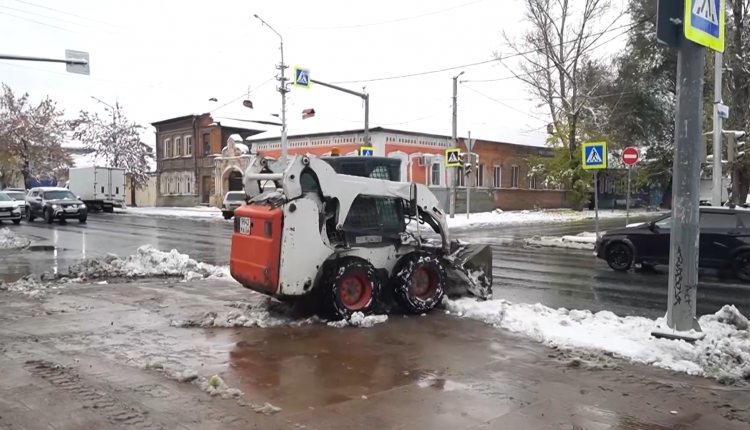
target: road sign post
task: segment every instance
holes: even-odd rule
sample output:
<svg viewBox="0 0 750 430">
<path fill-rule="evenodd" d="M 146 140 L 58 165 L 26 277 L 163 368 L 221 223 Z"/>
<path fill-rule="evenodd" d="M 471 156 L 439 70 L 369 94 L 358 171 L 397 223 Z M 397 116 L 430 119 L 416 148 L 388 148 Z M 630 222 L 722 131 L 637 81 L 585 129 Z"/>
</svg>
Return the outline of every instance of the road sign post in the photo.
<svg viewBox="0 0 750 430">
<path fill-rule="evenodd" d="M 470 215 L 471 186 L 473 182 L 472 178 L 475 174 L 475 166 L 473 165 L 473 161 L 472 152 L 475 141 L 471 139 L 471 133 L 469 130 L 468 135 L 468 139 L 466 140 L 466 144 L 468 152 L 467 159 L 470 170 L 471 169 L 470 173 L 466 176 L 465 181 L 467 197 L 467 219 L 469 219 Z"/>
<path fill-rule="evenodd" d="M 607 146 L 606 142 L 590 142 L 582 144 L 582 154 L 581 165 L 584 170 L 594 170 L 594 189 L 595 211 L 595 230 L 596 238 L 599 238 L 598 196 L 598 171 L 607 168 Z"/>
<path fill-rule="evenodd" d="M 698 276 L 699 242 L 699 201 L 702 134 L 703 80 L 706 47 L 718 52 L 724 52 L 724 42 L 725 0 L 686 0 L 682 23 L 675 21 L 674 25 L 683 24 L 683 32 L 679 33 L 675 125 L 675 145 L 673 165 L 673 198 L 670 237 L 670 261 L 666 327 L 658 325 L 651 333 L 657 337 L 690 340 L 697 340 L 704 336 L 696 318 L 696 307 Z"/>
<path fill-rule="evenodd" d="M 637 148 L 633 147 L 628 147 L 623 150 L 622 157 L 622 161 L 627 167 L 627 185 L 626 208 L 626 225 L 630 224 L 629 223 L 629 215 L 631 196 L 631 174 L 632 168 L 637 162 L 639 158 L 639 153 Z"/>
</svg>

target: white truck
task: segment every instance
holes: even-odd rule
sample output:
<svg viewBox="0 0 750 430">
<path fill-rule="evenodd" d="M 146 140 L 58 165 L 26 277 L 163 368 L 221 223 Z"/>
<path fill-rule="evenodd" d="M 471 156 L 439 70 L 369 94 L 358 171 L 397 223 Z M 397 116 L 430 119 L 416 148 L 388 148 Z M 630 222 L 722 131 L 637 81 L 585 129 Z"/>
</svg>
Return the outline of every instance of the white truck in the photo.
<svg viewBox="0 0 750 430">
<path fill-rule="evenodd" d="M 125 208 L 125 197 L 126 187 L 125 170 L 120 168 L 100 167 L 95 166 L 93 167 L 82 167 L 69 169 L 69 179 L 67 188 L 77 196 L 86 204 L 89 212 L 100 211 L 112 213 L 115 207 Z"/>
</svg>

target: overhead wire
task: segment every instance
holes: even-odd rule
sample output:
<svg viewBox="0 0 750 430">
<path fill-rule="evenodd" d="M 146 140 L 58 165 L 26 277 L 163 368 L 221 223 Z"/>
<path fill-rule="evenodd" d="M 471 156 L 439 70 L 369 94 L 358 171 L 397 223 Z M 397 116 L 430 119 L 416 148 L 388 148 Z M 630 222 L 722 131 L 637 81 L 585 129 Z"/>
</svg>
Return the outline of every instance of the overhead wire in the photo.
<svg viewBox="0 0 750 430">
<path fill-rule="evenodd" d="M 3 12 L 0 12 L 1 15 L 4 15 L 17 18 L 20 19 L 38 24 L 54 28 L 68 32 L 76 34 L 82 34 L 75 31 L 61 27 L 45 23 L 27 18 Z"/>
<path fill-rule="evenodd" d="M 258 86 L 249 91 L 244 91 L 241 95 L 230 101 L 208 112 L 212 113 L 238 100 L 244 96 L 246 96 L 250 94 L 264 86 L 271 81 L 275 79 L 275 76 L 269 79 Z"/>
<path fill-rule="evenodd" d="M 42 6 L 34 3 L 22 0 L 12 0 L 20 3 L 25 4 L 39 8 L 50 10 L 56 12 L 67 15 L 91 21 L 110 26 L 117 27 L 127 30 L 133 30 L 126 27 L 120 25 L 109 23 L 79 15 L 52 8 L 46 6 Z"/>
<path fill-rule="evenodd" d="M 93 29 L 107 32 L 113 34 L 119 34 L 102 29 L 84 24 L 53 17 L 24 10 L 0 5 L 0 8 L 7 9 L 36 16 L 66 23 L 80 26 Z"/>
</svg>

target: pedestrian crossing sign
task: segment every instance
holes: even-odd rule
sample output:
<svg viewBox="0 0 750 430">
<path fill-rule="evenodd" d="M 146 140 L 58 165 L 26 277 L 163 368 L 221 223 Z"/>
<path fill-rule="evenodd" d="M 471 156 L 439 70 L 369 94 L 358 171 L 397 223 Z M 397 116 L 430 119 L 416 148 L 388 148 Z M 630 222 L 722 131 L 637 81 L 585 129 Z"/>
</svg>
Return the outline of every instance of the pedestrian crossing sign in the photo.
<svg viewBox="0 0 750 430">
<path fill-rule="evenodd" d="M 299 67 L 294 67 L 294 85 L 298 87 L 309 89 L 311 84 L 310 77 L 310 71 L 311 70 Z"/>
<path fill-rule="evenodd" d="M 685 19 L 684 32 L 685 38 L 715 51 L 720 52 L 724 52 L 725 15 L 724 11 L 726 10 L 725 0 L 686 0 L 685 7 Z"/>
<path fill-rule="evenodd" d="M 445 163 L 446 167 L 457 167 L 461 166 L 460 155 L 460 148 L 454 148 L 452 149 L 446 149 L 445 154 Z"/>
<path fill-rule="evenodd" d="M 607 147 L 606 142 L 590 142 L 582 144 L 582 167 L 584 170 L 601 169 L 607 169 Z"/>
<path fill-rule="evenodd" d="M 370 157 L 374 156 L 374 149 L 375 148 L 371 147 L 362 146 L 361 148 L 360 146 L 359 152 L 360 156 L 370 156 Z"/>
</svg>

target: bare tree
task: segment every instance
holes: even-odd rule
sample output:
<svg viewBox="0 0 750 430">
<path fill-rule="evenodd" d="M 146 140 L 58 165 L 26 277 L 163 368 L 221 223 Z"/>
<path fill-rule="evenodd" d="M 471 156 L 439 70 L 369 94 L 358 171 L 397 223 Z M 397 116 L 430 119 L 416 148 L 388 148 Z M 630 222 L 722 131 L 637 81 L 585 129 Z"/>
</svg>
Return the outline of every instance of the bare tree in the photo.
<svg viewBox="0 0 750 430">
<path fill-rule="evenodd" d="M 620 16 L 603 29 L 598 23 L 612 10 L 611 0 L 524 0 L 525 12 L 524 18 L 529 26 L 517 39 L 503 31 L 502 35 L 513 56 L 522 58 L 517 67 L 506 66 L 515 76 L 526 84 L 534 95 L 546 105 L 556 130 L 565 132 L 564 138 L 572 157 L 578 147 L 579 125 L 583 108 L 591 94 L 597 87 L 590 88 L 584 76 L 587 65 L 592 65 L 591 52 L 596 48 L 607 31 Z M 503 62 L 503 55 L 495 54 L 499 61 Z"/>
<path fill-rule="evenodd" d="M 26 187 L 29 187 L 32 179 L 42 180 L 56 177 L 58 173 L 72 166 L 72 160 L 61 145 L 67 138 L 66 134 L 69 130 L 68 122 L 63 119 L 64 111 L 57 109 L 56 103 L 47 97 L 34 107 L 31 103 L 27 93 L 17 98 L 10 87 L 3 84 L 0 99 L 0 162 L 11 165 L 7 168 L 3 168 L 3 172 L 19 173 L 23 178 Z"/>
<path fill-rule="evenodd" d="M 96 113 L 81 111 L 78 119 L 71 122 L 74 129 L 74 138 L 79 140 L 95 154 L 97 158 L 102 159 L 108 166 L 125 170 L 135 188 L 143 187 L 147 183 L 149 176 L 149 159 L 152 155 L 149 146 L 142 142 L 140 132 L 145 128 L 136 123 L 129 121 L 122 111 L 122 106 L 117 102 L 114 107 L 105 109 L 110 114 L 110 118 L 102 118 Z"/>
<path fill-rule="evenodd" d="M 727 7 L 729 15 L 727 25 L 727 34 L 729 41 L 725 55 L 729 68 L 728 90 L 730 94 L 730 110 L 731 114 L 727 125 L 734 130 L 749 132 L 750 110 L 750 30 L 747 25 L 750 20 L 750 0 L 727 0 Z M 731 198 L 734 203 L 744 203 L 750 189 L 750 166 L 748 157 L 740 157 L 729 167 L 732 180 L 732 194 Z"/>
</svg>

